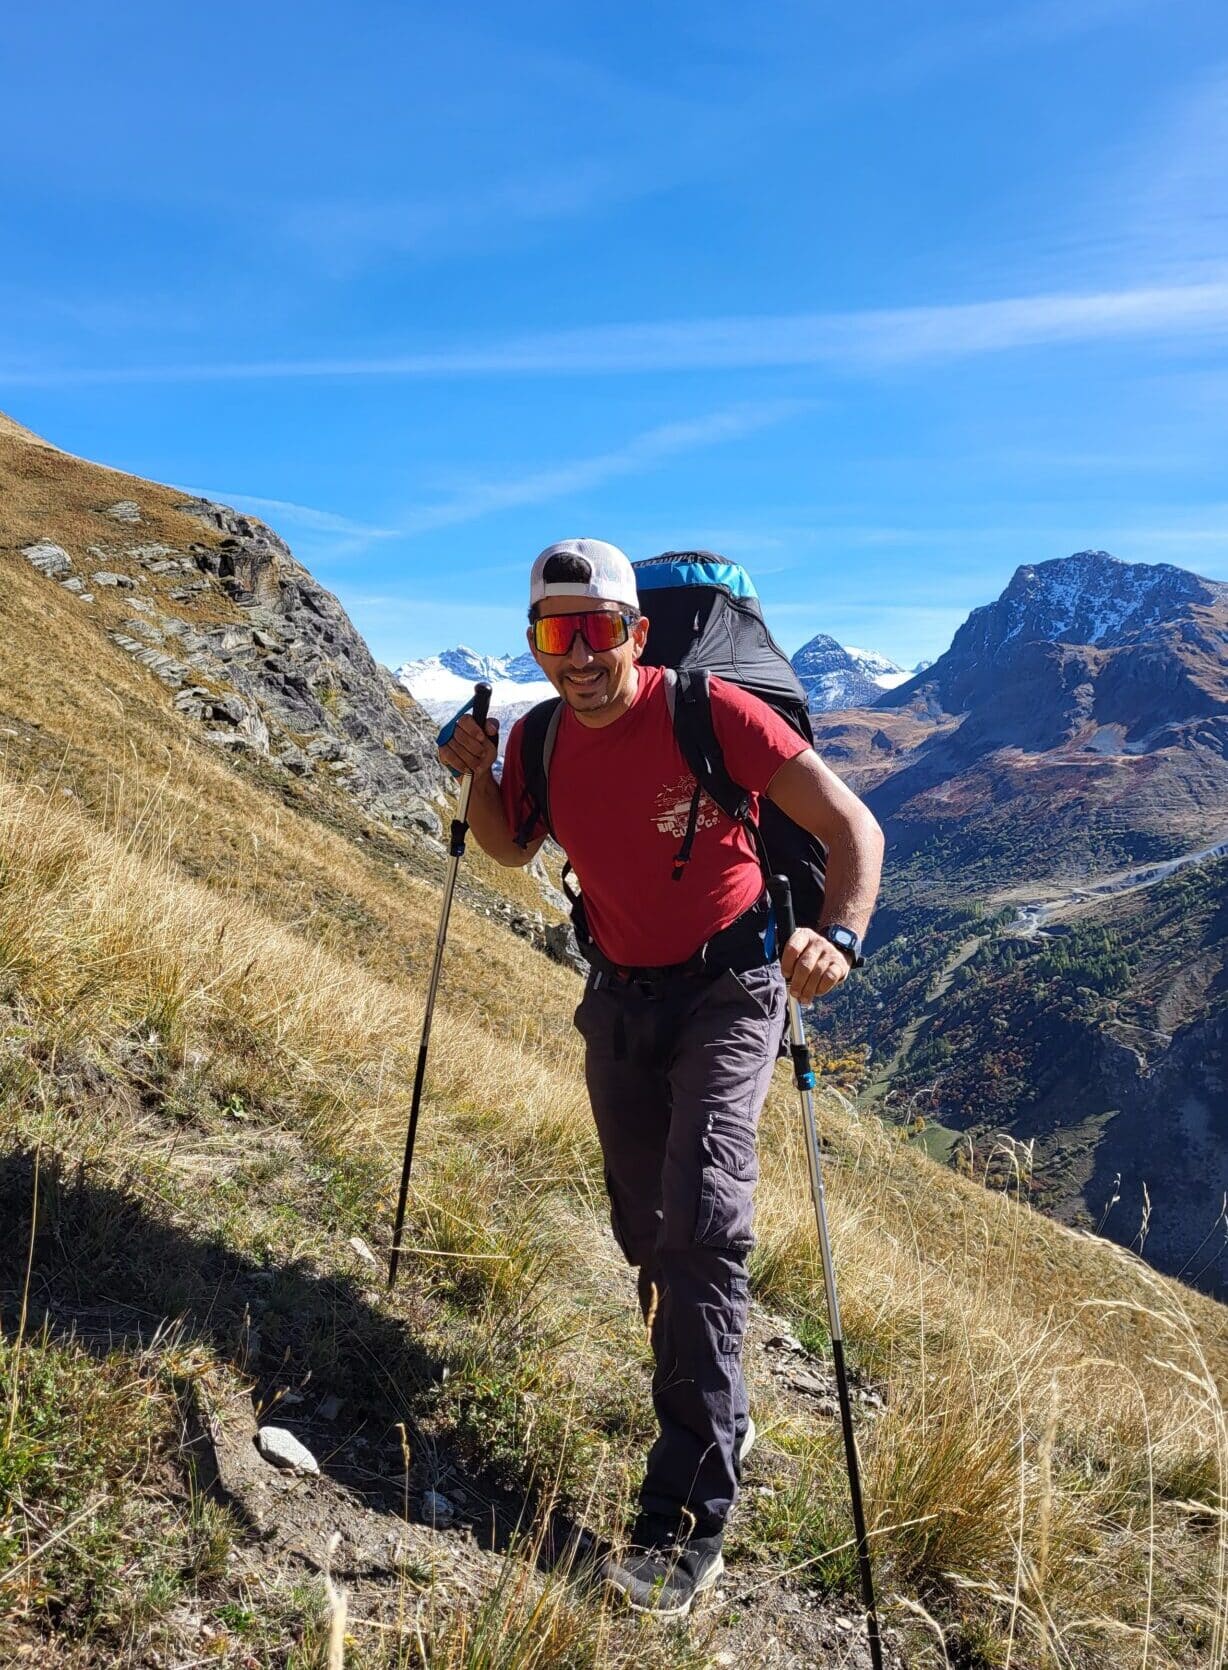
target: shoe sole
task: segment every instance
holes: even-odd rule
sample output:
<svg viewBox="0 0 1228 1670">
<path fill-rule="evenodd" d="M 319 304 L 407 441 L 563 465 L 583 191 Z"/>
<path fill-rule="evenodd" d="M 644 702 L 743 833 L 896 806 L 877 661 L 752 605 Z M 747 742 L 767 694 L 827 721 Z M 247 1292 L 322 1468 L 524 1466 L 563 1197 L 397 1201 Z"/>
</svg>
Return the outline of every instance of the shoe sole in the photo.
<svg viewBox="0 0 1228 1670">
<path fill-rule="evenodd" d="M 671 1607 L 651 1604 L 639 1604 L 626 1595 L 625 1591 L 613 1584 L 609 1585 L 624 1598 L 629 1609 L 636 1613 L 664 1620 L 680 1618 L 688 1615 L 696 1601 L 717 1583 L 725 1569 L 723 1558 L 719 1553 L 711 1566 L 704 1574 L 685 1602 Z"/>
</svg>

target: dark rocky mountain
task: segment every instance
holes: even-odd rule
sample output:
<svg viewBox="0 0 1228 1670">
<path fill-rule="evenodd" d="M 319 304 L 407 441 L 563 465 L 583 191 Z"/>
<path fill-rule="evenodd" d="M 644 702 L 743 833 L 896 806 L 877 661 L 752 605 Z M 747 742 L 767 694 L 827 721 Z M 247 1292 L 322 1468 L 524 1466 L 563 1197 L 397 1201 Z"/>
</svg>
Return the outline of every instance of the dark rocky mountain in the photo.
<svg viewBox="0 0 1228 1670">
<path fill-rule="evenodd" d="M 1106 1230 L 1129 1243 L 1142 1219 L 1144 1183 L 1152 1200 L 1148 1256 L 1178 1274 L 1212 1226 L 1228 1181 L 1228 1092 L 1225 1088 L 1224 1033 L 1228 994 L 1228 676 L 1228 587 L 1169 565 L 1129 565 L 1099 551 L 1019 569 L 999 600 L 974 612 L 935 664 L 866 707 L 815 721 L 819 749 L 868 800 L 887 830 L 890 862 L 866 975 L 815 1018 L 834 1048 L 870 1044 L 869 1096 L 920 1111 L 948 1134 L 936 1146 L 989 1154 L 996 1139 L 1033 1144 L 1036 1199 L 1072 1222 L 1098 1223 L 1121 1174 Z M 1203 1284 L 1228 1292 L 1228 1241 L 1198 1259 Z"/>
<path fill-rule="evenodd" d="M 933 664 L 876 701 L 880 707 L 901 707 L 922 699 L 954 714 L 971 710 L 1001 689 L 1003 672 L 1028 662 L 1039 667 L 1035 645 L 1068 645 L 1104 651 L 1122 647 L 1153 647 L 1176 621 L 1188 622 L 1187 634 L 1197 636 L 1200 609 L 1228 605 L 1228 584 L 1212 581 L 1168 564 L 1129 564 L 1101 551 L 1084 551 L 1065 558 L 1019 568 L 998 600 L 974 611 L 957 632 L 949 649 Z M 1061 657 L 1048 657 L 1056 667 Z"/>
</svg>

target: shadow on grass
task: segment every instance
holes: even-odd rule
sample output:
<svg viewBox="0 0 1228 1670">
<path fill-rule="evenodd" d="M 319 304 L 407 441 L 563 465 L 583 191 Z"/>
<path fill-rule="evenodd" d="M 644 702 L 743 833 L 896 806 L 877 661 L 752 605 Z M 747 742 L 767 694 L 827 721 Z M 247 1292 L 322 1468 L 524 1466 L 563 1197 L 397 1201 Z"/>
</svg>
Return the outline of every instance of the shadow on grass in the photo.
<svg viewBox="0 0 1228 1670">
<path fill-rule="evenodd" d="M 87 1166 L 44 1154 L 38 1181 L 37 1215 L 29 1284 L 27 1335 L 47 1326 L 52 1339 L 73 1342 L 95 1353 L 142 1349 L 171 1329 L 180 1349 L 200 1346 L 250 1380 L 254 1407 L 261 1416 L 291 1429 L 320 1425 L 310 1417 L 330 1397 L 341 1401 L 346 1435 L 361 1433 L 373 1449 L 399 1454 L 398 1421 L 413 1430 L 442 1375 L 443 1362 L 414 1340 L 411 1324 L 377 1310 L 353 1276 L 317 1272 L 306 1261 L 265 1265 L 238 1253 L 221 1239 L 172 1222 L 162 1205 L 92 1177 Z M 7 1333 L 16 1328 L 25 1280 L 35 1182 L 33 1155 L 19 1150 L 0 1157 L 0 1317 Z M 385 1490 L 368 1491 L 350 1468 L 320 1455 L 321 1467 L 349 1489 L 383 1498 Z"/>
<path fill-rule="evenodd" d="M 412 1321 L 383 1313 L 372 1301 L 369 1289 L 384 1276 L 373 1269 L 369 1280 L 317 1271 L 304 1261 L 264 1264 L 238 1253 L 221 1239 L 172 1222 L 163 1204 L 117 1186 L 92 1177 L 87 1164 L 44 1153 L 37 1180 L 37 1210 L 28 1292 L 27 1339 L 46 1329 L 51 1339 L 103 1356 L 115 1350 L 140 1352 L 170 1336 L 181 1356 L 198 1346 L 248 1380 L 259 1420 L 288 1428 L 308 1444 L 325 1475 L 368 1508 L 400 1518 L 406 1491 L 399 1423 L 405 1423 L 412 1451 L 411 1492 L 431 1486 L 454 1465 L 419 1424 L 429 1411 L 449 1365 L 414 1340 Z M 478 1477 L 490 1511 L 471 1525 L 478 1544 L 503 1553 L 513 1547 L 548 1566 L 568 1565 L 589 1543 L 585 1532 L 565 1515 L 547 1509 L 545 1535 L 526 1535 L 545 1507 L 532 1483 L 519 1496 Z M 12 1339 L 19 1323 L 35 1192 L 35 1157 L 26 1149 L 0 1156 L 0 1327 Z M 415 1302 L 403 1283 L 399 1300 L 406 1310 Z M 332 1398 L 341 1404 L 336 1416 L 321 1415 Z"/>
</svg>

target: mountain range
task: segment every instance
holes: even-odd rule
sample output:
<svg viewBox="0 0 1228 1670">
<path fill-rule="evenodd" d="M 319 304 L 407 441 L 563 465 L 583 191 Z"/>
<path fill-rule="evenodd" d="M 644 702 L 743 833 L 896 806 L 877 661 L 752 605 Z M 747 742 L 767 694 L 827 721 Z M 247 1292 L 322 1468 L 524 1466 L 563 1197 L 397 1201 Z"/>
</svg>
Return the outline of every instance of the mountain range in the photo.
<svg viewBox="0 0 1228 1670">
<path fill-rule="evenodd" d="M 472 696 L 475 683 L 482 680 L 492 685 L 491 714 L 500 721 L 500 744 L 504 745 L 513 721 L 538 702 L 556 693 L 527 650 L 518 656 L 484 656 L 462 644 L 433 656 L 404 662 L 395 672 L 396 680 L 434 720 L 442 722 L 460 709 Z"/>
<path fill-rule="evenodd" d="M 555 693 L 529 652 L 498 657 L 485 656 L 462 645 L 430 657 L 406 661 L 395 672 L 396 679 L 436 719 L 448 718 L 471 696 L 474 683 L 484 679 L 492 684 L 492 713 L 501 720 L 504 738 L 512 721 L 533 704 Z M 877 652 L 843 646 L 827 634 L 818 634 L 801 647 L 790 661 L 806 693 L 812 714 L 861 705 L 908 681 L 914 675 Z"/>
</svg>

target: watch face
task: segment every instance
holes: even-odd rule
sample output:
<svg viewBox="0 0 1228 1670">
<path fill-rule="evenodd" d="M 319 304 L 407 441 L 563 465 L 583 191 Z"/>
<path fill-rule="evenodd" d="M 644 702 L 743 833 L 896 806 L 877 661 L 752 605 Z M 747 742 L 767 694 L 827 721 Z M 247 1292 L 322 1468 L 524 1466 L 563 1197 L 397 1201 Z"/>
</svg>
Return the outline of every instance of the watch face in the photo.
<svg viewBox="0 0 1228 1670">
<path fill-rule="evenodd" d="M 826 938 L 839 949 L 847 954 L 853 967 L 857 967 L 861 965 L 860 944 L 859 938 L 852 930 L 840 925 L 834 925 L 824 930 Z"/>
</svg>

